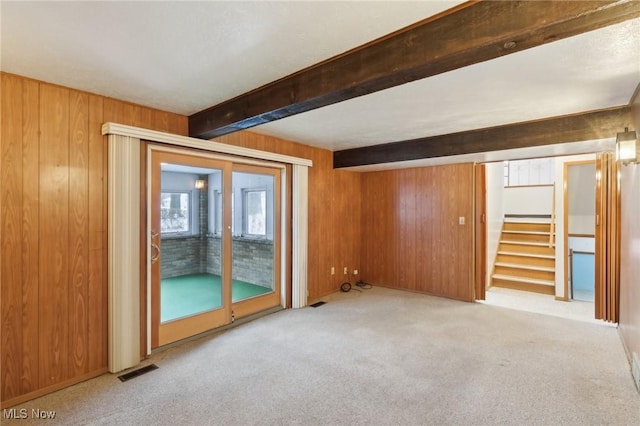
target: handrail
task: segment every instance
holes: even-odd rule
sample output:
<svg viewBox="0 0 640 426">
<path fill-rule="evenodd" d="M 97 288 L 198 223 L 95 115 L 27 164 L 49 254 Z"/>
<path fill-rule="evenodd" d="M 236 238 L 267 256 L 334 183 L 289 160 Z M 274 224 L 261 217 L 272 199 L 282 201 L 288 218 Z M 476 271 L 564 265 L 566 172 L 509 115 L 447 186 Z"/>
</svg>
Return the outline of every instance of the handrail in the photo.
<svg viewBox="0 0 640 426">
<path fill-rule="evenodd" d="M 555 208 L 555 184 L 553 188 L 552 202 L 551 219 L 550 228 L 549 247 L 553 247 L 554 238 L 555 232 L 555 215 L 556 217 Z"/>
</svg>

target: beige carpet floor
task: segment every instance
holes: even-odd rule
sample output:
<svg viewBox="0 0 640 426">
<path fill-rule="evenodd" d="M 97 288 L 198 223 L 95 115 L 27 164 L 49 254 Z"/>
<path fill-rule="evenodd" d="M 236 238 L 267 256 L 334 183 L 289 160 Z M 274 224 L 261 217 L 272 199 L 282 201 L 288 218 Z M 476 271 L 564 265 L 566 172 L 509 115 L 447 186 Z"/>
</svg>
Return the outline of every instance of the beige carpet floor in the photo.
<svg viewBox="0 0 640 426">
<path fill-rule="evenodd" d="M 479 302 L 523 311 L 531 312 L 600 324 L 605 324 L 600 320 L 595 320 L 595 307 L 593 302 L 582 301 L 578 300 L 562 301 L 556 300 L 555 296 L 497 287 L 491 287 L 486 293 L 486 301 Z"/>
<path fill-rule="evenodd" d="M 214 336 L 207 337 L 154 355 L 147 363 L 155 363 L 160 368 L 122 384 L 114 375 L 105 375 L 16 407 L 56 411 L 56 419 L 47 424 L 162 425 L 424 425 L 640 425 L 640 396 L 634 386 L 618 333 L 614 327 L 482 304 L 472 304 L 394 290 L 375 288 L 366 291 L 335 294 L 324 299 L 329 302 L 321 307 L 282 311 Z M 26 419 L 19 424 L 45 424 L 42 420 Z"/>
</svg>

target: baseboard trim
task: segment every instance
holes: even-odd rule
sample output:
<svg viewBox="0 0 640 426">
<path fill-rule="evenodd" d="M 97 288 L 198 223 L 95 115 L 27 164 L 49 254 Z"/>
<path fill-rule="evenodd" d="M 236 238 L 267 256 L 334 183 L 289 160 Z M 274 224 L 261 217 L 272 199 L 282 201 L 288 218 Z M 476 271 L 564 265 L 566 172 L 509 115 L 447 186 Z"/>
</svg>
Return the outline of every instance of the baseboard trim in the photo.
<svg viewBox="0 0 640 426">
<path fill-rule="evenodd" d="M 617 327 L 619 337 L 629 364 L 631 378 L 639 394 L 640 394 L 640 355 L 631 351 L 624 337 L 624 334 L 619 325 Z"/>
<path fill-rule="evenodd" d="M 368 283 L 375 287 L 388 288 L 386 289 L 398 290 L 413 293 L 420 294 L 437 297 L 440 297 L 453 300 L 470 303 L 474 303 L 476 299 L 470 299 L 462 297 L 457 297 L 449 295 L 433 293 L 421 290 L 404 288 L 381 284 L 373 283 Z"/>
<path fill-rule="evenodd" d="M 89 373 L 52 385 L 0 402 L 0 409 L 8 408 L 37 398 L 85 381 L 102 375 L 108 372 L 108 367 L 103 367 L 103 368 L 90 373 Z"/>
</svg>

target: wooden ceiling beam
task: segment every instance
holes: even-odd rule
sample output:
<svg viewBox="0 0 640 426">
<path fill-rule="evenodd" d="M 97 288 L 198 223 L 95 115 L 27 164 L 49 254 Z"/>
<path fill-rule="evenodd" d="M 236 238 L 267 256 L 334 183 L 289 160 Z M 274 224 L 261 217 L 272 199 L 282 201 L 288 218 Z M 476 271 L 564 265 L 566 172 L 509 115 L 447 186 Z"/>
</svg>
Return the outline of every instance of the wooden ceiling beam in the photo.
<svg viewBox="0 0 640 426">
<path fill-rule="evenodd" d="M 209 139 L 371 93 L 534 47 L 640 16 L 640 2 L 625 0 L 589 1 L 494 1 L 468 2 L 384 37 L 227 101 L 189 116 L 189 134 L 193 137 Z"/>
<path fill-rule="evenodd" d="M 625 127 L 632 127 L 631 105 L 580 113 L 488 128 L 422 138 L 344 150 L 334 152 L 334 168 L 341 168 L 467 154 L 585 141 L 615 137 L 616 133 L 623 131 Z"/>
</svg>

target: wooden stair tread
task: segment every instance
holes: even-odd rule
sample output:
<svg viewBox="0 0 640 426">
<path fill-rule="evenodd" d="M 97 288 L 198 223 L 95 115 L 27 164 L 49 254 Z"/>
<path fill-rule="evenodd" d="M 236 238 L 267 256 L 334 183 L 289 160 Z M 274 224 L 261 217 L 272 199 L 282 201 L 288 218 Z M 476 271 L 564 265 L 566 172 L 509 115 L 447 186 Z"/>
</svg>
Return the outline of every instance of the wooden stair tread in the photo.
<svg viewBox="0 0 640 426">
<path fill-rule="evenodd" d="M 501 240 L 498 242 L 505 244 L 527 245 L 530 246 L 550 247 L 554 247 L 556 245 L 554 244 L 551 245 L 547 242 L 523 241 L 513 240 L 512 240 Z"/>
<path fill-rule="evenodd" d="M 509 281 L 513 281 L 532 284 L 548 286 L 555 286 L 555 282 L 550 280 L 546 280 L 529 278 L 520 277 L 500 274 L 493 274 L 492 277 L 493 279 L 497 279 Z"/>
<path fill-rule="evenodd" d="M 533 231 L 513 230 L 502 230 L 503 234 L 514 234 L 535 235 L 542 235 L 549 236 L 551 232 L 537 231 Z"/>
<path fill-rule="evenodd" d="M 506 267 L 511 268 L 531 270 L 537 271 L 550 272 L 555 272 L 555 267 L 546 267 L 530 265 L 505 262 L 496 262 L 495 265 L 496 266 Z"/>
<path fill-rule="evenodd" d="M 526 257 L 538 258 L 547 259 L 555 259 L 555 255 L 551 255 L 532 253 L 513 252 L 507 251 L 499 251 L 496 253 L 503 255 L 515 256 Z"/>
<path fill-rule="evenodd" d="M 526 224 L 536 225 L 545 224 L 549 225 L 551 222 L 550 218 L 540 218 L 536 220 L 531 220 L 531 218 L 505 218 L 503 222 L 505 223 Z"/>
</svg>

